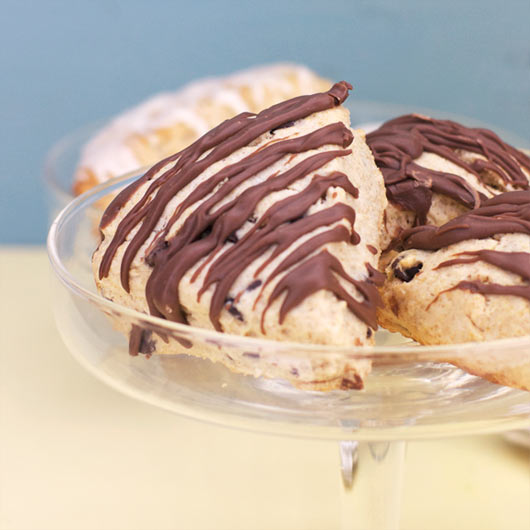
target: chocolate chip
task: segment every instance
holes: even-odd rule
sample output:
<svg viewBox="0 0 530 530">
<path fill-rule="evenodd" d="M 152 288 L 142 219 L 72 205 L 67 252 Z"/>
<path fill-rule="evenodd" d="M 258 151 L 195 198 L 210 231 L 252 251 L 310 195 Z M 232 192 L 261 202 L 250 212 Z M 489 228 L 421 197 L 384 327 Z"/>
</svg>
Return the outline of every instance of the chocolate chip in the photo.
<svg viewBox="0 0 530 530">
<path fill-rule="evenodd" d="M 399 265 L 401 259 L 398 258 L 393 262 L 391 266 L 395 277 L 400 280 L 407 283 L 411 281 L 417 273 L 421 270 L 423 265 L 421 261 L 411 267 L 405 268 L 407 269 L 402 269 Z"/>
<path fill-rule="evenodd" d="M 254 216 L 252 216 L 247 219 L 249 223 L 255 224 L 257 222 L 257 218 Z"/>
<path fill-rule="evenodd" d="M 292 369 L 291 367 L 290 373 L 294 376 L 298 377 L 299 376 L 299 372 L 298 369 L 293 367 Z"/>
<path fill-rule="evenodd" d="M 262 281 L 258 279 L 249 284 L 246 291 L 251 291 L 255 289 L 261 285 L 262 283 Z"/>
<path fill-rule="evenodd" d="M 229 307 L 228 311 L 231 315 L 235 316 L 238 320 L 243 321 L 244 321 L 244 319 L 242 313 L 233 305 Z"/>
<path fill-rule="evenodd" d="M 422 268 L 422 263 L 420 263 L 404 270 L 399 269 L 399 268 L 394 271 L 394 275 L 399 279 L 405 282 L 410 282 L 414 277 Z"/>
<path fill-rule="evenodd" d="M 227 242 L 234 243 L 234 244 L 237 243 L 239 239 L 238 238 L 235 232 L 233 232 L 226 238 L 225 243 Z"/>
<path fill-rule="evenodd" d="M 195 238 L 195 241 L 204 239 L 210 235 L 212 231 L 212 227 L 213 226 L 209 225 Z"/>
<path fill-rule="evenodd" d="M 293 121 L 288 121 L 283 124 L 278 126 L 270 131 L 270 134 L 274 135 L 274 132 L 280 129 L 292 127 L 293 126 L 295 122 Z"/>
<path fill-rule="evenodd" d="M 244 322 L 244 319 L 242 314 L 233 304 L 234 300 L 235 299 L 231 297 L 227 297 L 225 300 L 225 305 L 227 305 L 230 307 L 227 307 L 228 312 L 239 320 Z"/>
<path fill-rule="evenodd" d="M 369 338 L 373 335 L 373 333 L 372 329 L 368 328 L 367 330 L 366 337 Z"/>
<path fill-rule="evenodd" d="M 257 353 L 249 352 L 245 352 L 244 351 L 243 356 L 251 358 L 255 358 L 256 359 L 260 358 L 260 355 Z"/>
</svg>

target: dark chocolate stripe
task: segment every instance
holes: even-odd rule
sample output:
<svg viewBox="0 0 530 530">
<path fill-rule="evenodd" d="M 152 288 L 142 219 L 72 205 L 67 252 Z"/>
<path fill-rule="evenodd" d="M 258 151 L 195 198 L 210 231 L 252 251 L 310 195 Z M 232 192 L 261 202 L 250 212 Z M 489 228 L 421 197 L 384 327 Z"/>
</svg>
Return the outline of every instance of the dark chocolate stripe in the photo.
<svg viewBox="0 0 530 530">
<path fill-rule="evenodd" d="M 332 242 L 347 241 L 356 245 L 360 239 L 354 230 L 355 212 L 350 206 L 341 203 L 308 215 L 307 210 L 333 187 L 342 187 L 350 196 L 357 197 L 358 191 L 343 173 L 317 174 L 306 187 L 273 205 L 257 220 L 254 214 L 257 204 L 269 194 L 282 190 L 339 157 L 349 155 L 352 151 L 344 149 L 353 141 L 351 131 L 339 121 L 302 136 L 284 139 L 273 137 L 270 142 L 237 162 L 224 167 L 200 184 L 178 205 L 167 223 L 152 242 L 146 254 L 146 262 L 153 268 L 146 286 L 146 296 L 151 314 L 179 322 L 187 322 L 179 300 L 179 284 L 185 273 L 202 260 L 191 281 L 196 281 L 206 264 L 209 268 L 198 296 L 214 285 L 209 317 L 216 329 L 221 329 L 219 321 L 221 310 L 228 304 L 231 314 L 240 319 L 245 318 L 237 309 L 238 294 L 229 292 L 240 273 L 266 251 L 272 249 L 271 257 L 255 274 L 261 274 L 269 263 L 283 252 L 288 253 L 271 274 L 255 285 L 263 287 L 281 272 L 286 272 L 268 303 L 267 307 L 286 289 L 288 294 L 282 305 L 280 320 L 284 319 L 287 312 L 319 289 L 328 289 L 347 303 L 352 312 L 372 327 L 376 327 L 375 310 L 380 300 L 369 268 L 367 280 L 358 281 L 348 275 L 335 257 L 325 251 L 317 253 L 321 247 Z M 133 260 L 154 229 L 172 198 L 212 165 L 244 147 L 263 134 L 342 103 L 352 86 L 341 81 L 326 93 L 304 96 L 273 106 L 257 115 L 243 114 L 225 122 L 183 151 L 161 162 L 114 200 L 102 224 L 103 228 L 111 222 L 142 183 L 152 180 L 146 192 L 120 222 L 100 264 L 99 278 L 107 276 L 118 247 L 128 241 L 121 265 L 121 281 L 124 289 L 129 290 L 129 273 Z M 230 194 L 250 178 L 287 156 L 293 157 L 328 145 L 340 147 L 307 156 L 284 173 L 271 175 L 267 180 L 244 190 L 236 198 L 219 206 Z M 290 252 L 290 247 L 305 234 L 326 226 L 330 226 Z M 170 238 L 169 233 L 184 211 L 194 206 L 194 210 Z M 360 294 L 361 301 L 354 300 L 337 277 L 350 283 Z M 236 232 L 248 222 L 254 223 L 241 238 Z M 168 163 L 175 164 L 160 175 L 161 170 Z M 127 241 L 132 229 L 137 232 Z"/>
<path fill-rule="evenodd" d="M 107 249 L 101 263 L 99 274 L 101 279 L 108 275 L 111 263 L 117 249 L 123 242 L 134 226 L 142 221 L 140 228 L 128 245 L 125 261 L 126 265 L 122 267 L 122 285 L 128 291 L 128 269 L 138 250 L 147 239 L 171 198 L 211 165 L 238 150 L 268 131 L 288 121 L 295 121 L 306 117 L 316 112 L 329 109 L 342 103 L 346 98 L 351 85 L 345 82 L 341 82 L 334 85 L 328 92 L 307 96 L 301 96 L 273 106 L 256 115 L 244 113 L 224 122 L 182 151 L 159 163 L 141 178 L 142 182 L 151 180 L 156 174 L 155 168 L 162 168 L 166 163 L 177 160 L 176 165 L 158 178 L 135 207 L 133 216 L 129 213 L 121 222 L 110 245 Z M 131 197 L 127 187 L 112 203 L 111 214 L 104 217 L 103 229 Z M 152 193 L 164 184 L 164 201 L 157 197 L 154 208 L 149 199 Z M 199 156 L 212 149 L 206 156 L 199 160 Z M 136 189 L 138 185 L 132 184 Z"/>
<path fill-rule="evenodd" d="M 358 282 L 347 274 L 338 259 L 325 250 L 306 260 L 289 272 L 278 282 L 270 296 L 265 310 L 262 317 L 262 327 L 266 312 L 272 303 L 285 292 L 285 296 L 280 309 L 280 323 L 283 322 L 287 313 L 302 302 L 306 298 L 317 291 L 325 289 L 333 293 L 340 299 L 345 301 L 352 312 L 371 327 L 377 329 L 376 308 L 379 302 L 377 288 L 371 282 Z M 356 286 L 364 298 L 363 302 L 359 302 L 352 297 L 341 284 L 338 278 L 339 277 Z"/>
<path fill-rule="evenodd" d="M 465 127 L 455 122 L 447 120 L 439 120 L 419 115 L 406 115 L 386 122 L 378 129 L 367 135 L 367 143 L 371 148 L 377 164 L 384 176 L 388 199 L 408 210 L 415 212 L 417 224 L 424 224 L 431 205 L 433 191 L 445 195 L 470 208 L 477 207 L 486 197 L 474 190 L 461 176 L 427 169 L 416 164 L 415 160 L 425 152 L 434 153 L 456 164 L 475 176 L 487 186 L 488 172 L 496 175 L 503 192 L 509 184 L 514 188 L 529 189 L 529 179 L 522 170 L 530 171 L 530 158 L 520 151 L 507 144 L 491 131 L 485 129 Z M 461 157 L 460 150 L 482 156 L 485 160 L 466 161 Z"/>
<path fill-rule="evenodd" d="M 442 294 L 456 289 L 467 290 L 473 293 L 476 293 L 484 295 L 500 295 L 515 296 L 525 298 L 530 301 L 530 286 L 526 285 L 504 285 L 493 283 L 485 283 L 477 281 L 461 281 L 456 285 L 439 293 L 430 305 L 432 305 L 439 297 Z"/>
<path fill-rule="evenodd" d="M 466 251 L 458 253 L 457 256 L 469 256 L 467 257 L 458 257 L 443 262 L 438 265 L 435 270 L 449 266 L 460 264 L 467 264 L 482 261 L 518 275 L 530 282 L 530 253 L 520 252 L 506 252 L 486 249 L 474 251 Z"/>
<path fill-rule="evenodd" d="M 349 221 L 353 229 L 355 214 L 351 208 L 341 203 L 308 216 L 300 218 L 314 202 L 331 187 L 343 187 L 353 194 L 357 191 L 343 174 L 337 173 L 329 177 L 315 176 L 310 184 L 301 192 L 291 196 L 273 205 L 241 240 L 218 259 L 212 263 L 199 294 L 201 294 L 213 284 L 217 285 L 212 297 L 210 309 L 210 317 L 216 328 L 220 330 L 219 315 L 232 284 L 246 267 L 271 247 L 276 247 L 271 258 L 275 257 L 287 249 L 302 236 L 322 226 L 327 226 L 345 218 Z M 299 247 L 290 254 L 296 256 L 297 263 L 307 256 L 308 252 L 301 252 Z M 358 241 L 358 236 L 353 232 L 348 239 Z M 322 241 L 322 246 L 332 241 L 333 236 L 328 234 L 328 241 Z M 299 281 L 306 282 L 301 277 Z"/>
<path fill-rule="evenodd" d="M 283 174 L 277 176 L 247 190 L 229 204 L 210 213 L 214 206 L 206 201 L 197 208 L 192 215 L 188 217 L 179 231 L 164 248 L 159 249 L 152 273 L 147 283 L 146 294 L 150 309 L 152 313 L 172 320 L 183 321 L 178 296 L 178 284 L 186 272 L 198 261 L 222 248 L 227 237 L 241 227 L 252 213 L 260 200 L 271 193 L 282 189 L 339 156 L 346 156 L 351 151 L 326 151 L 307 158 Z M 218 270 L 222 271 L 222 285 L 228 284 L 228 278 L 236 279 L 234 272 L 240 267 L 249 265 L 260 253 L 260 249 L 250 252 L 247 242 L 257 231 L 260 238 L 265 236 L 270 226 L 276 226 L 280 224 L 276 219 L 279 215 L 282 223 L 295 219 L 304 213 L 312 202 L 323 193 L 324 189 L 321 185 L 315 195 L 314 186 L 301 204 L 298 200 L 290 209 L 283 203 L 272 206 L 240 241 L 224 253 L 216 267 L 212 266 L 204 283 L 210 282 Z M 225 298 L 217 299 L 214 294 L 212 305 L 222 306 Z M 212 231 L 205 237 L 198 238 L 210 226 Z M 226 291 L 218 286 L 216 292 Z"/>
<path fill-rule="evenodd" d="M 439 227 L 428 225 L 415 227 L 404 231 L 401 236 L 402 245 L 405 249 L 414 248 L 428 250 L 436 250 L 468 239 L 483 239 L 497 234 L 510 233 L 522 233 L 530 235 L 530 191 L 524 191 L 506 192 L 485 201 L 481 207 L 470 211 L 458 217 Z"/>
<path fill-rule="evenodd" d="M 414 248 L 426 250 L 437 250 L 462 241 L 474 239 L 482 239 L 505 233 L 521 233 L 530 236 L 530 190 L 503 193 L 485 201 L 481 207 L 460 216 L 439 227 L 428 225 L 416 227 L 403 232 L 402 239 L 404 248 Z M 530 281 L 530 253 L 522 252 L 505 252 L 487 249 L 472 251 L 465 251 L 457 254 L 455 258 L 440 263 L 435 269 L 461 264 L 465 264 L 483 261 L 502 269 L 519 275 L 526 281 Z M 530 300 L 530 284 L 514 285 L 504 285 L 474 281 L 462 281 L 453 287 L 438 294 L 431 304 L 439 298 L 440 294 L 456 289 L 465 289 L 474 293 L 498 295 L 503 294 L 523 297 Z"/>
<path fill-rule="evenodd" d="M 519 275 L 525 280 L 530 282 L 530 253 L 520 252 L 505 252 L 485 249 L 483 250 L 462 252 L 457 255 L 470 257 L 458 257 L 441 263 L 434 269 L 460 264 L 467 264 L 479 261 L 486 262 L 499 268 L 513 273 Z M 449 290 L 460 289 L 468 290 L 474 293 L 486 294 L 519 296 L 530 300 L 530 284 L 514 285 L 504 285 L 493 283 L 486 283 L 478 281 L 462 281 Z"/>
</svg>

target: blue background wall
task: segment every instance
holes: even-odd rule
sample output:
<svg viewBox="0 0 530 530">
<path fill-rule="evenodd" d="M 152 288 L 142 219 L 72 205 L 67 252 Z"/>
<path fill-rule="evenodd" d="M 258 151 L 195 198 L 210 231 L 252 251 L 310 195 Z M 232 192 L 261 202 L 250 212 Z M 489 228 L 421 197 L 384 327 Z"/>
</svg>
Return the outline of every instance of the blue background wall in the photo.
<svg viewBox="0 0 530 530">
<path fill-rule="evenodd" d="M 1 75 L 0 90 L 1 148 L 0 243 L 43 243 L 48 225 L 40 177 L 44 156 L 51 145 L 64 134 L 89 122 L 110 116 L 158 91 L 175 88 L 196 77 L 225 73 L 259 63 L 286 60 L 299 61 L 334 79 L 345 78 L 355 84 L 354 98 L 419 105 L 467 115 L 514 132 L 530 140 L 530 4 L 529 0 L 437 1 L 342 1 L 338 0 L 192 1 L 52 1 L 2 0 L 1 6 L 0 57 Z"/>
</svg>

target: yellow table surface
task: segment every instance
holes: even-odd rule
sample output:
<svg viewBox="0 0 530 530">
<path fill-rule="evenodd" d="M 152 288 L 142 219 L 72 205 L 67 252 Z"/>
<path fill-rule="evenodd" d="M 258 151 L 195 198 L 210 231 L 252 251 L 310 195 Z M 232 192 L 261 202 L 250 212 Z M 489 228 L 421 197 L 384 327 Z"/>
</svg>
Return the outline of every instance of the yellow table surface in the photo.
<svg viewBox="0 0 530 530">
<path fill-rule="evenodd" d="M 234 431 L 185 419 L 118 394 L 89 375 L 71 358 L 56 331 L 51 309 L 50 272 L 43 248 L 4 248 L 0 249 L 0 346 L 0 526 L 1 530 L 160 529 L 331 529 L 340 527 L 338 449 L 335 443 L 284 438 Z M 408 443 L 401 523 L 402 530 L 530 530 L 530 452 L 506 443 L 499 435 Z"/>
</svg>

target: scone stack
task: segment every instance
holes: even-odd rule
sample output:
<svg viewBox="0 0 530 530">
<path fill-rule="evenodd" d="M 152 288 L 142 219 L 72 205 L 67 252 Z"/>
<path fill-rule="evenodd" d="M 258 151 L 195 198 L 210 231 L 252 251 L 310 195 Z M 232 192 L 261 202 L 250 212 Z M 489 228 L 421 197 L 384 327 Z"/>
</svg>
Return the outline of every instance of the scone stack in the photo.
<svg viewBox="0 0 530 530">
<path fill-rule="evenodd" d="M 376 310 L 380 300 L 376 285 L 381 275 L 376 270 L 380 253 L 379 234 L 386 202 L 383 180 L 361 131 L 350 130 L 348 111 L 341 106 L 352 86 L 342 81 L 326 92 L 298 97 L 270 107 L 258 114 L 243 113 L 219 125 L 184 150 L 160 162 L 112 201 L 101 222 L 103 240 L 93 257 L 97 286 L 104 296 L 121 304 L 168 320 L 245 336 L 321 344 L 371 346 L 377 325 Z M 241 372 L 290 379 L 295 385 L 313 389 L 360 388 L 370 366 L 368 361 L 317 359 L 294 366 L 266 354 L 251 356 L 191 345 L 186 353 L 208 357 Z M 130 334 L 132 353 L 173 353 L 182 351 L 182 345 L 166 337 L 132 328 L 125 331 Z"/>
<path fill-rule="evenodd" d="M 380 266 L 386 270 L 386 281 L 380 290 L 384 304 L 379 310 L 379 324 L 428 345 L 471 342 L 530 335 L 530 159 L 523 153 L 505 143 L 489 130 L 468 128 L 454 122 L 437 120 L 422 116 L 412 115 L 390 120 L 366 138 L 384 175 L 389 202 L 383 229 L 384 248 Z M 507 359 L 494 354 L 487 357 L 461 356 L 446 359 L 471 372 L 495 382 L 530 390 L 530 351 L 521 351 Z"/>
<path fill-rule="evenodd" d="M 378 323 L 424 344 L 447 344 L 530 335 L 530 159 L 488 130 L 468 128 L 454 122 L 413 115 L 393 119 L 368 135 L 350 128 L 348 111 L 341 106 L 352 86 L 342 81 L 327 91 L 286 100 L 257 113 L 244 112 L 221 123 L 185 148 L 158 163 L 114 199 L 101 220 L 102 242 L 92 257 L 97 286 L 103 296 L 128 307 L 166 320 L 236 335 L 302 343 L 348 346 L 373 345 Z M 273 349 L 245 352 L 200 341 L 189 341 L 117 320 L 115 325 L 129 336 L 131 355 L 187 353 L 217 361 L 240 373 L 286 379 L 299 388 L 322 390 L 362 388 L 371 361 L 336 355 L 295 357 L 276 355 Z M 506 360 L 493 353 L 484 358 L 457 355 L 443 359 L 497 383 L 530 390 L 530 352 L 523 351 Z"/>
</svg>

